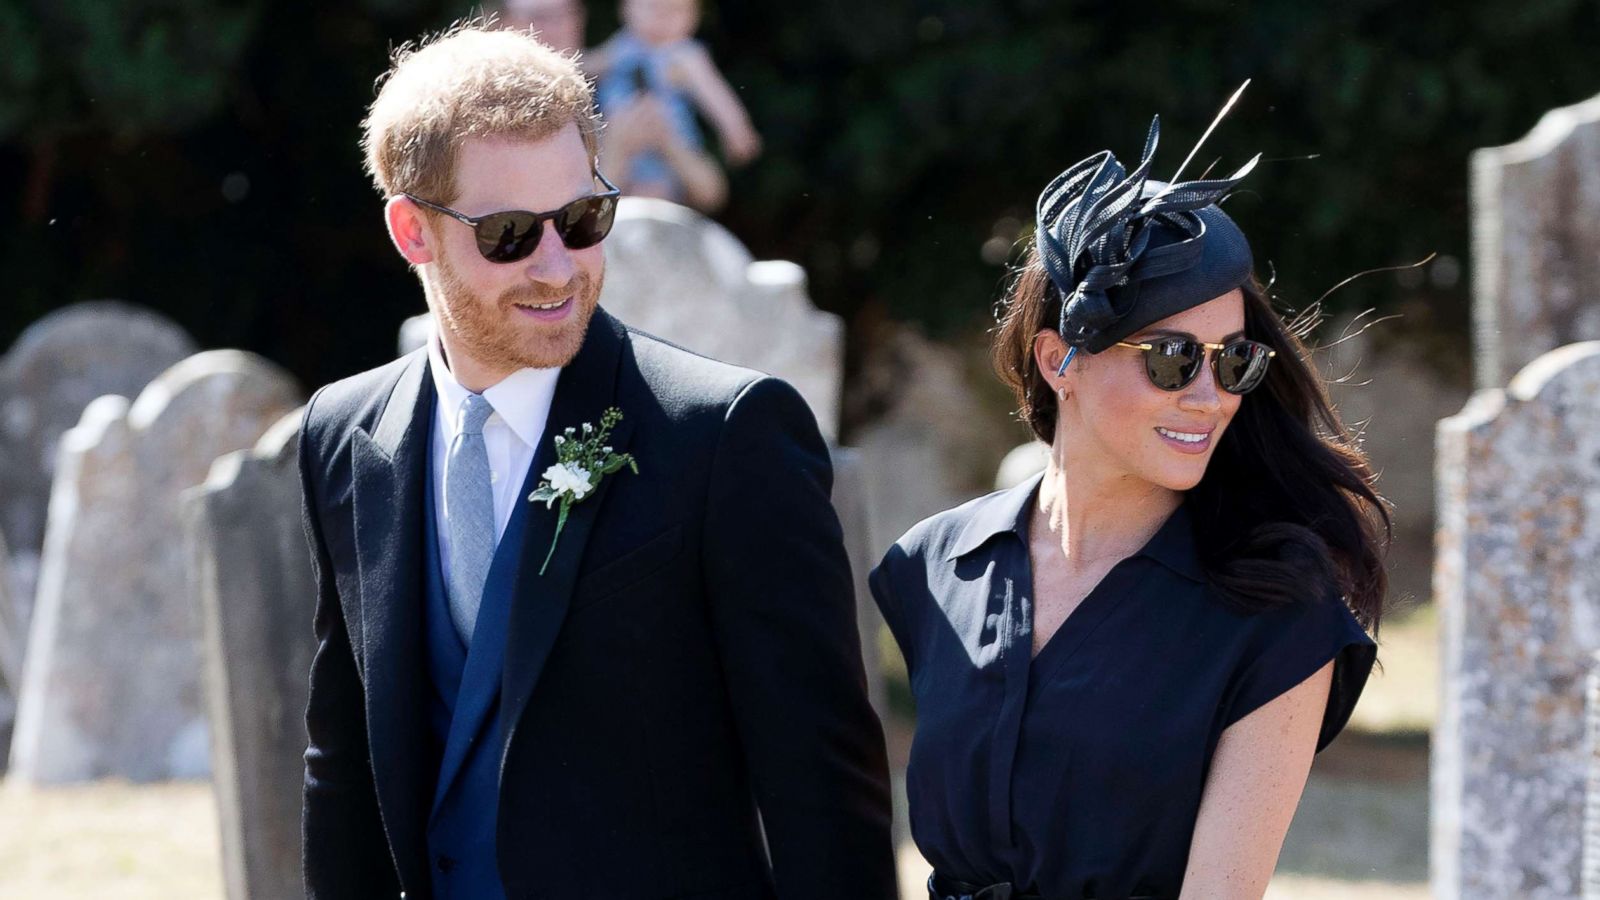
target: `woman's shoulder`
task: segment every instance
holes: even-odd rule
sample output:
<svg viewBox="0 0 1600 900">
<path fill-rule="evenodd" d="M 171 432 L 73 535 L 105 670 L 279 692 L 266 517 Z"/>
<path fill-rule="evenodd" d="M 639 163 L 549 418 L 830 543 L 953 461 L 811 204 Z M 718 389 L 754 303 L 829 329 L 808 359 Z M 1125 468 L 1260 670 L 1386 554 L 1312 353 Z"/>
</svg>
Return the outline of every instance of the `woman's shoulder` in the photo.
<svg viewBox="0 0 1600 900">
<path fill-rule="evenodd" d="M 884 558 L 884 564 L 933 566 L 946 564 L 976 549 L 996 534 L 1017 529 L 1020 517 L 1033 493 L 1038 479 L 1032 479 L 1019 486 L 981 496 L 927 517 L 912 526 L 893 544 Z"/>
<path fill-rule="evenodd" d="M 1232 594 L 1227 587 L 1208 574 L 1203 592 L 1204 603 L 1219 615 L 1234 621 L 1237 628 L 1257 641 L 1269 641 L 1288 632 L 1303 632 L 1308 630 L 1372 641 L 1349 604 L 1340 586 L 1316 572 L 1307 572 L 1303 582 L 1304 590 L 1296 596 L 1268 605 L 1243 601 Z"/>
<path fill-rule="evenodd" d="M 995 535 L 1015 528 L 1032 495 L 1032 484 L 993 493 L 929 516 L 911 527 L 889 548 L 879 564 L 868 575 L 868 585 L 913 672 L 926 652 L 924 641 L 934 632 L 927 627 L 930 622 L 946 620 L 951 609 L 965 609 L 984 601 L 988 593 L 975 582 L 956 577 L 960 564 L 973 565 L 973 555 Z"/>
<path fill-rule="evenodd" d="M 1348 722 L 1377 660 L 1377 646 L 1341 595 L 1310 595 L 1304 600 L 1257 614 L 1246 650 L 1237 670 L 1225 725 L 1232 724 L 1310 677 L 1328 663 L 1333 663 L 1332 681 L 1317 744 L 1318 752 L 1328 746 Z"/>
</svg>

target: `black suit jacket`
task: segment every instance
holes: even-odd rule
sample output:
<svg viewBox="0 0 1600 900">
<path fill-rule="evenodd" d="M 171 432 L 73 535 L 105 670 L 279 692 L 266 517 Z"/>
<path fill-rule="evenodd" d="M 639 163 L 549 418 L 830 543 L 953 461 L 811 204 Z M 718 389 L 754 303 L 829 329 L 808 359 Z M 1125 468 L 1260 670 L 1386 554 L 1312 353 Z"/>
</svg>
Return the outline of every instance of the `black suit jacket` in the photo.
<svg viewBox="0 0 1600 900">
<path fill-rule="evenodd" d="M 698 356 L 627 328 L 597 310 L 580 353 L 561 374 L 534 470 L 554 464 L 553 434 L 619 407 L 624 415 L 611 444 L 637 457 L 639 473 L 614 473 L 572 511 L 546 575 L 536 574 L 554 533 L 554 511 L 532 510 L 507 633 L 497 852 L 502 879 L 510 898 L 890 898 L 894 890 L 887 769 L 881 728 L 867 701 L 850 572 L 830 494 L 832 467 L 810 410 L 787 383 Z M 313 898 L 429 896 L 424 827 L 439 763 L 427 737 L 420 592 L 423 494 L 434 393 L 424 350 L 319 390 L 307 407 L 299 452 L 318 594 L 307 730 L 303 853 L 308 893 Z"/>
</svg>

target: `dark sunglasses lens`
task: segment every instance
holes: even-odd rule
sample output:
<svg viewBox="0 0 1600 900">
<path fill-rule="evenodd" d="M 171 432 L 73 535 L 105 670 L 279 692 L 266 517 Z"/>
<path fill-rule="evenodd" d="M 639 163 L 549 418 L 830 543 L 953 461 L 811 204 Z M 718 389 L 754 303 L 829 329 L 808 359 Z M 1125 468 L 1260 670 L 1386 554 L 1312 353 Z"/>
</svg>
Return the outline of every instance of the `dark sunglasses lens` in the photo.
<svg viewBox="0 0 1600 900">
<path fill-rule="evenodd" d="M 532 254 L 537 246 L 542 232 L 541 224 L 534 214 L 525 212 L 501 212 L 484 217 L 476 227 L 476 236 L 479 249 L 483 257 L 491 262 L 504 263 L 518 261 Z"/>
<path fill-rule="evenodd" d="M 612 227 L 617 203 L 615 197 L 595 196 L 580 199 L 562 208 L 556 219 L 556 228 L 569 249 L 586 249 L 600 243 L 608 234 Z"/>
<path fill-rule="evenodd" d="M 1262 344 L 1251 341 L 1240 341 L 1229 345 L 1220 351 L 1217 357 L 1217 373 L 1219 385 L 1226 391 L 1236 394 L 1244 394 L 1258 387 L 1266 375 L 1271 358 L 1269 348 Z"/>
<path fill-rule="evenodd" d="M 1165 339 L 1154 342 L 1153 349 L 1144 352 L 1148 376 L 1152 383 L 1162 390 L 1173 391 L 1179 390 L 1193 381 L 1203 360 L 1204 348 L 1195 342 L 1182 339 Z"/>
</svg>

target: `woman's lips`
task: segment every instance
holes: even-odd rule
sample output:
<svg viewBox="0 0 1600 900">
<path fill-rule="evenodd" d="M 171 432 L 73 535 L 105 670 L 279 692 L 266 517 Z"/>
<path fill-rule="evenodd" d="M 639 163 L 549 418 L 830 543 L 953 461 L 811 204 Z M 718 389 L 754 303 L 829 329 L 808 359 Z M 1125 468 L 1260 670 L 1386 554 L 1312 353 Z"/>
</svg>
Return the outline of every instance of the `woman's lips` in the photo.
<svg viewBox="0 0 1600 900">
<path fill-rule="evenodd" d="M 1167 445 L 1180 452 L 1193 455 L 1202 454 L 1208 451 L 1211 445 L 1214 429 L 1202 431 L 1190 431 L 1179 429 L 1169 429 L 1158 426 L 1155 431 Z M 1185 440 L 1173 435 L 1181 435 L 1191 440 Z M 1200 439 L 1196 440 L 1194 438 L 1201 435 Z"/>
</svg>

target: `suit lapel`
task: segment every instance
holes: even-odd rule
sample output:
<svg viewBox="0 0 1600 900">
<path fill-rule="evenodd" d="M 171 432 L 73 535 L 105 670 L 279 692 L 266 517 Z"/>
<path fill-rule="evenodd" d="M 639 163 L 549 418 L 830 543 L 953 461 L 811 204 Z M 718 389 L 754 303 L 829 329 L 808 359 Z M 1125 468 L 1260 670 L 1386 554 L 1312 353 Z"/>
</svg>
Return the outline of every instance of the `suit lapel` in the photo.
<svg viewBox="0 0 1600 900">
<path fill-rule="evenodd" d="M 372 763 L 383 819 L 399 860 L 422 858 L 420 827 L 427 782 L 418 749 L 424 745 L 420 685 L 422 671 L 421 612 L 422 495 L 433 392 L 427 376 L 426 355 L 418 351 L 403 371 L 371 436 L 358 428 L 352 434 L 353 504 L 368 728 Z"/>
<path fill-rule="evenodd" d="M 626 470 L 604 478 L 591 496 L 573 505 L 545 573 L 538 572 L 556 535 L 557 507 L 547 509 L 540 503 L 527 510 L 528 518 L 511 602 L 502 693 L 502 765 L 522 714 L 539 679 L 566 615 L 582 554 L 612 482 L 621 477 L 636 477 Z M 560 374 L 545 432 L 540 441 L 529 478 L 529 488 L 517 502 L 528 503 L 527 494 L 557 458 L 553 438 L 567 428 L 598 422 L 606 409 L 615 403 L 617 374 L 624 352 L 626 332 L 615 319 L 597 308 L 578 356 Z M 624 418 L 613 431 L 609 442 L 620 452 L 626 452 L 632 421 L 624 410 Z"/>
</svg>

